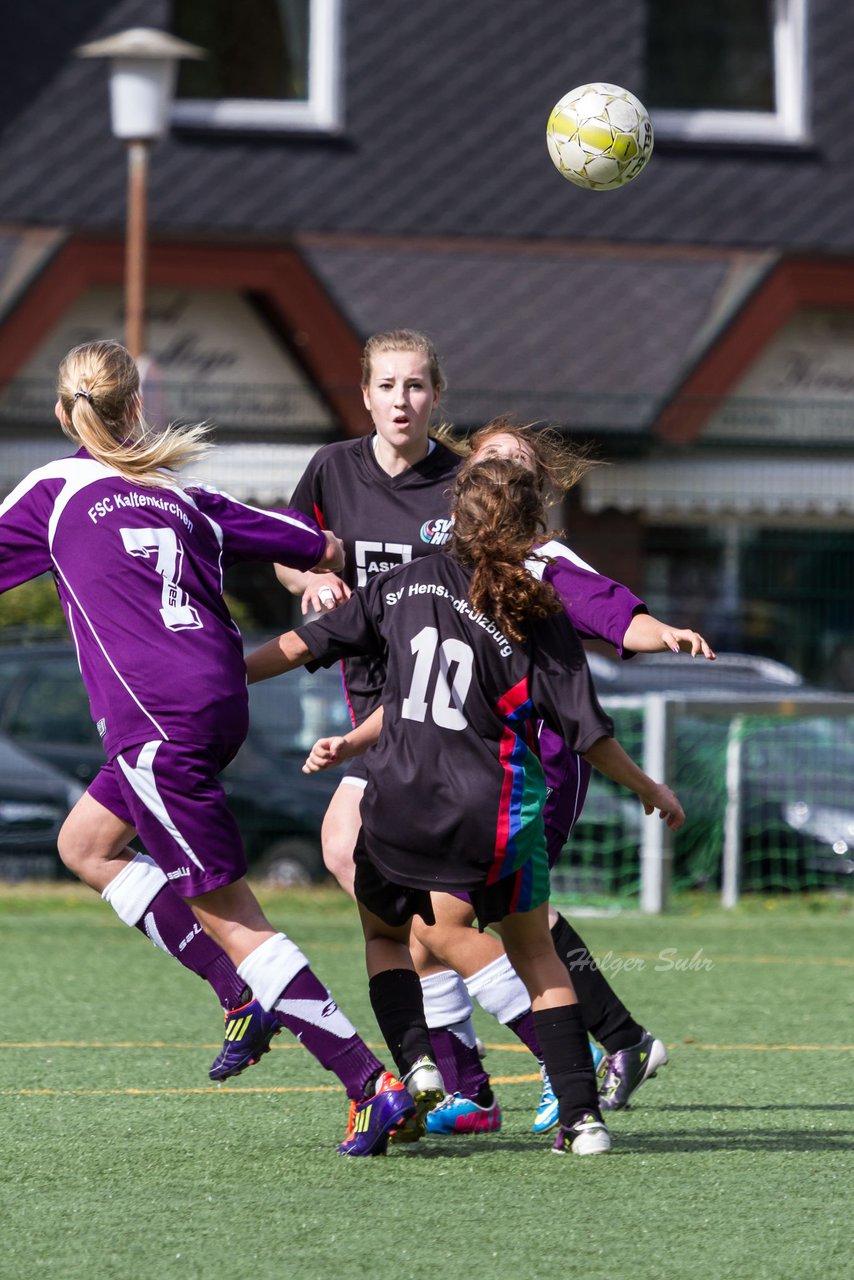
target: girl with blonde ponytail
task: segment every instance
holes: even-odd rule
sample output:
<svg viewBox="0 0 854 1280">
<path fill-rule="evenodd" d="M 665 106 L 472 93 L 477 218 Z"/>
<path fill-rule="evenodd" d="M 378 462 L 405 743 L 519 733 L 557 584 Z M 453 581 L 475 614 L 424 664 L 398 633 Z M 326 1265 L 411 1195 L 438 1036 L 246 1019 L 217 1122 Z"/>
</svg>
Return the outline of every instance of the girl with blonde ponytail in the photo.
<svg viewBox="0 0 854 1280">
<path fill-rule="evenodd" d="M 211 446 L 205 425 L 180 428 L 170 426 L 161 431 L 154 431 L 144 419 L 138 367 L 128 351 L 118 342 L 103 339 L 72 348 L 60 364 L 58 374 L 56 415 L 65 434 L 74 442 L 84 447 L 90 457 L 113 469 L 126 478 L 146 487 L 170 486 L 175 483 L 174 473 L 204 455 Z"/>
<path fill-rule="evenodd" d="M 30 473 L 0 506 L 0 592 L 49 570 L 54 574 L 107 762 L 67 819 L 59 838 L 60 855 L 71 869 L 87 865 L 86 850 L 107 851 L 87 878 L 125 923 L 138 929 L 212 985 L 226 1011 L 225 1045 L 211 1072 L 217 1079 L 237 1074 L 266 1052 L 274 1035 L 286 1026 L 315 1057 L 341 1080 L 355 1106 L 386 1087 L 367 1134 L 374 1146 L 384 1146 L 389 1131 L 415 1112 L 414 1103 L 359 1037 L 294 942 L 272 927 L 247 883 L 244 846 L 217 776 L 238 752 L 247 731 L 248 701 L 242 640 L 222 596 L 223 570 L 240 559 L 280 562 L 298 571 L 341 569 L 344 560 L 340 540 L 300 513 L 259 511 L 208 487 L 182 487 L 174 472 L 208 447 L 203 427 L 153 434 L 143 419 L 138 370 L 128 352 L 117 342 L 102 341 L 74 348 L 60 365 L 56 414 L 79 451 Z M 148 853 L 140 854 L 127 844 L 138 832 Z"/>
</svg>

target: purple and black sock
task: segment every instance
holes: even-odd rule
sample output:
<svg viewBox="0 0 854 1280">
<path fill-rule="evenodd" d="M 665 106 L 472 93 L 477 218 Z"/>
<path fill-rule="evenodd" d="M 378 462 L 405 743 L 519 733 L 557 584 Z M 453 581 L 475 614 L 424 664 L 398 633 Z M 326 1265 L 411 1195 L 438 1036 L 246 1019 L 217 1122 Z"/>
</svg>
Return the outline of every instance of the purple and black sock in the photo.
<svg viewBox="0 0 854 1280">
<path fill-rule="evenodd" d="M 529 1008 L 526 1012 L 517 1017 L 505 1023 L 540 1062 L 543 1058 L 537 1027 L 532 1011 Z"/>
<path fill-rule="evenodd" d="M 457 1093 L 482 1105 L 490 1105 L 493 1100 L 489 1077 L 485 1071 L 475 1045 L 469 1045 L 466 1040 L 456 1034 L 453 1027 L 430 1029 L 430 1037 L 433 1049 L 433 1057 L 442 1077 L 446 1091 L 450 1094 Z"/>
<path fill-rule="evenodd" d="M 169 885 L 164 885 L 149 904 L 135 927 L 156 945 L 179 961 L 183 966 L 210 984 L 224 1010 L 230 1010 L 239 1007 L 252 997 L 226 953 L 205 934 L 185 900 L 175 893 Z"/>
<path fill-rule="evenodd" d="M 320 1063 L 323 1067 L 337 1075 L 350 1098 L 359 1101 L 371 1091 L 375 1079 L 383 1071 L 383 1065 L 358 1035 L 327 989 L 307 965 L 293 977 L 276 1002 L 273 1010 L 281 1022 Z"/>
<path fill-rule="evenodd" d="M 599 969 L 584 941 L 564 917 L 559 915 L 551 931 L 556 951 L 570 976 L 586 1030 L 611 1054 L 638 1044 L 644 1035 L 644 1029 L 635 1022 Z"/>
</svg>

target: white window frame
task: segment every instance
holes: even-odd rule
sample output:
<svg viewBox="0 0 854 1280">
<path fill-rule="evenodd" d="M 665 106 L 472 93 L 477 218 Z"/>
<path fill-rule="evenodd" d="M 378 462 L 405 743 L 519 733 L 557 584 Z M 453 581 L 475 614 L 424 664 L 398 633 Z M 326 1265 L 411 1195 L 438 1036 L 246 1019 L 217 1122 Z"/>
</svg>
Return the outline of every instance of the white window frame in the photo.
<svg viewBox="0 0 854 1280">
<path fill-rule="evenodd" d="M 802 146 L 809 143 L 807 41 L 807 20 L 808 0 L 775 0 L 773 50 L 776 107 L 772 112 L 704 109 L 696 110 L 657 109 L 650 103 L 650 114 L 657 138 L 693 142 L 732 143 Z"/>
<path fill-rule="evenodd" d="M 174 101 L 171 108 L 171 121 L 174 126 L 216 130 L 340 133 L 343 127 L 342 22 L 342 0 L 311 0 L 309 25 L 308 98 L 303 101 L 279 101 L 268 99 L 187 99 Z"/>
</svg>

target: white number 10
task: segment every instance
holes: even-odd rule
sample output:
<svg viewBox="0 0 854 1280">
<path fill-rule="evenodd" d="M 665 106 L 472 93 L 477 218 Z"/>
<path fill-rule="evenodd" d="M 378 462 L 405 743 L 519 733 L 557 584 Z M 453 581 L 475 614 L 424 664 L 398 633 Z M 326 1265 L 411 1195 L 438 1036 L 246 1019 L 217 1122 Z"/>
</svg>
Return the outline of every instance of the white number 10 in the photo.
<svg viewBox="0 0 854 1280">
<path fill-rule="evenodd" d="M 160 615 L 166 627 L 171 630 L 196 629 L 203 626 L 197 610 L 188 603 L 188 594 L 179 586 L 183 557 L 183 549 L 174 531 L 166 526 L 155 529 L 125 528 L 120 530 L 125 550 L 131 555 L 148 560 L 156 554 L 156 561 L 152 567 L 163 578 Z"/>
<path fill-rule="evenodd" d="M 409 693 L 403 700 L 401 711 L 403 717 L 420 722 L 425 720 L 428 708 L 426 693 L 438 647 L 438 671 L 430 709 L 433 721 L 440 727 L 461 731 L 468 724 L 462 710 L 471 682 L 473 665 L 473 650 L 461 640 L 450 638 L 438 645 L 438 630 L 429 626 L 422 629 L 411 641 L 411 651 L 416 657 Z M 447 676 L 453 664 L 455 668 L 450 684 Z"/>
</svg>

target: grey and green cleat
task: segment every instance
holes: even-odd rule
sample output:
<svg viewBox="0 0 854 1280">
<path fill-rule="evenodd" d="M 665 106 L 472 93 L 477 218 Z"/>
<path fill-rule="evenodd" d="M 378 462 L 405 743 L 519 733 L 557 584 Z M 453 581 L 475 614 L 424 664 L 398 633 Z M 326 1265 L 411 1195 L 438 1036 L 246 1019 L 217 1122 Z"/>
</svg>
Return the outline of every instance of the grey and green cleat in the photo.
<svg viewBox="0 0 854 1280">
<path fill-rule="evenodd" d="M 606 1125 L 592 1113 L 584 1116 L 580 1121 L 569 1127 L 560 1125 L 551 1151 L 555 1154 L 562 1155 L 570 1152 L 576 1155 L 591 1155 L 608 1153 L 611 1149 L 611 1139 Z"/>
<path fill-rule="evenodd" d="M 411 1069 L 403 1078 L 403 1083 L 415 1103 L 415 1111 L 396 1127 L 390 1137 L 390 1142 L 395 1145 L 417 1142 L 426 1133 L 426 1116 L 443 1100 L 445 1093 L 442 1078 L 434 1062 L 425 1056 L 419 1058 Z"/>
<path fill-rule="evenodd" d="M 605 1060 L 605 1073 L 599 1092 L 599 1104 L 602 1111 L 617 1111 L 627 1107 L 633 1095 L 646 1080 L 654 1078 L 659 1068 L 669 1062 L 665 1045 L 646 1031 L 639 1044 L 608 1056 Z"/>
</svg>

